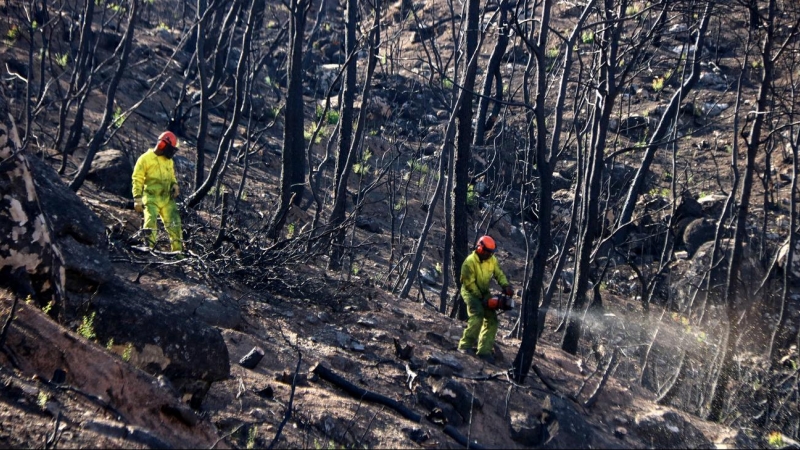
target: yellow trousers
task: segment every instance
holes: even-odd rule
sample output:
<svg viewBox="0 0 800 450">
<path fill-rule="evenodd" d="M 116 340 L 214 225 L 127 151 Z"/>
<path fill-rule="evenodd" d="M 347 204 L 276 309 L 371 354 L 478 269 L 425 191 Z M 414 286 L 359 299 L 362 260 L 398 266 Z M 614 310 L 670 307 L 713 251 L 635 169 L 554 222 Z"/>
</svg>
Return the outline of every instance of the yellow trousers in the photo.
<svg viewBox="0 0 800 450">
<path fill-rule="evenodd" d="M 143 227 L 145 230 L 147 242 L 150 248 L 155 248 L 157 240 L 157 218 L 160 217 L 163 223 L 169 237 L 172 251 L 183 251 L 181 221 L 176 202 L 169 195 L 165 196 L 158 196 L 146 195 L 143 200 L 144 206 L 144 222 Z"/>
</svg>

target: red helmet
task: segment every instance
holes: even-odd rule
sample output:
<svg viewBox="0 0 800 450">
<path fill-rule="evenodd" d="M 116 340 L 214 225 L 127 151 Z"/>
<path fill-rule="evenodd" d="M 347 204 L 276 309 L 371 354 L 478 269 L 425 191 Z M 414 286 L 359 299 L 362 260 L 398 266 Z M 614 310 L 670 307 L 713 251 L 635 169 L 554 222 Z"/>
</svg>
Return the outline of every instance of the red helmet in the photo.
<svg viewBox="0 0 800 450">
<path fill-rule="evenodd" d="M 487 235 L 480 238 L 477 242 L 476 251 L 480 254 L 488 256 L 492 254 L 496 251 L 496 244 L 493 238 Z"/>
<path fill-rule="evenodd" d="M 177 138 L 174 133 L 168 131 L 164 131 L 158 138 L 158 142 L 156 148 L 157 151 L 161 151 L 170 146 L 174 148 L 178 148 L 178 142 Z"/>
</svg>

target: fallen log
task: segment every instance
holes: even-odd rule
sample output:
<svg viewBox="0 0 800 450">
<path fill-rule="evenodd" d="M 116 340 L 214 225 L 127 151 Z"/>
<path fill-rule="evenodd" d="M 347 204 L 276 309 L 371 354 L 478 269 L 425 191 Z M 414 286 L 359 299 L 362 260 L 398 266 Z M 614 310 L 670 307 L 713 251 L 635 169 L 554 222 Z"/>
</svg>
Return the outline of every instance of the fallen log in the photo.
<svg viewBox="0 0 800 450">
<path fill-rule="evenodd" d="M 393 409 L 404 417 L 414 422 L 420 423 L 421 419 L 420 414 L 403 405 L 397 401 L 383 395 L 358 387 L 319 363 L 317 363 L 309 371 L 316 374 L 321 378 L 335 385 L 354 397 L 363 400 L 380 404 Z"/>
<path fill-rule="evenodd" d="M 142 445 L 158 447 L 188 448 L 208 448 L 217 436 L 216 430 L 210 421 L 197 421 L 194 426 L 189 425 L 192 421 L 168 413 L 186 408 L 173 394 L 159 385 L 156 379 L 119 358 L 111 355 L 105 349 L 62 327 L 37 308 L 24 302 L 18 302 L 14 320 L 9 326 L 5 344 L 10 353 L 15 355 L 21 374 L 29 378 L 34 377 L 44 383 L 56 372 L 62 373 L 60 383 L 55 387 L 51 381 L 46 383 L 53 389 L 65 390 L 79 394 L 93 404 L 101 406 L 111 417 L 94 408 L 89 408 L 96 413 L 92 420 L 97 424 L 108 420 L 125 425 L 124 438 Z M 13 307 L 13 295 L 0 288 L 0 317 L 5 317 Z M 77 421 L 75 417 L 64 416 L 63 420 Z M 0 354 L 0 364 L 5 364 L 5 355 Z"/>
<path fill-rule="evenodd" d="M 451 425 L 446 425 L 443 430 L 444 433 L 451 437 L 455 440 L 461 445 L 469 449 L 474 449 L 478 450 L 485 449 L 485 447 L 479 444 L 475 443 L 470 443 L 467 438 Z"/>
</svg>

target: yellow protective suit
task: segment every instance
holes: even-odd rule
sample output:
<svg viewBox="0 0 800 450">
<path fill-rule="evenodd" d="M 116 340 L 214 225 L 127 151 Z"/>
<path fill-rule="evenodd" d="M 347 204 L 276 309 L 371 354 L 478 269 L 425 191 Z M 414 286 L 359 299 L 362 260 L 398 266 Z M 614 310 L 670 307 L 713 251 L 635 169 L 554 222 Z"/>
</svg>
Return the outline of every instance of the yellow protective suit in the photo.
<svg viewBox="0 0 800 450">
<path fill-rule="evenodd" d="M 461 268 L 461 288 L 460 293 L 466 304 L 469 317 L 462 337 L 457 348 L 464 350 L 468 350 L 475 347 L 477 342 L 477 355 L 491 355 L 498 327 L 497 312 L 484 307 L 483 300 L 490 298 L 490 282 L 493 276 L 501 287 L 506 288 L 509 284 L 494 255 L 482 262 L 477 253 L 473 251 L 464 261 Z"/>
<path fill-rule="evenodd" d="M 177 185 L 173 160 L 164 156 L 158 156 L 153 148 L 140 156 L 135 165 L 132 177 L 132 190 L 134 198 L 143 197 L 144 219 L 143 228 L 147 234 L 147 241 L 149 246 L 154 249 L 157 239 L 157 217 L 160 217 L 169 236 L 172 251 L 183 251 L 181 221 L 176 202 L 172 195 L 173 187 Z"/>
</svg>

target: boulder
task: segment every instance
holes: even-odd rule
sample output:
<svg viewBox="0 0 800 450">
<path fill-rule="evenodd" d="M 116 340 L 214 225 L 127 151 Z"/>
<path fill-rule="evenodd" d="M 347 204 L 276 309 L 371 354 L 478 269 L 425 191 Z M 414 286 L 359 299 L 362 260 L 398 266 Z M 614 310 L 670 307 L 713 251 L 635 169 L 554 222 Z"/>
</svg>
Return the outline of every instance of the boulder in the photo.
<svg viewBox="0 0 800 450">
<path fill-rule="evenodd" d="M 691 221 L 686 227 L 683 233 L 683 241 L 689 256 L 690 258 L 700 246 L 705 243 L 714 239 L 716 231 L 716 226 L 713 221 L 703 218 L 698 218 Z"/>
<path fill-rule="evenodd" d="M 222 336 L 218 330 L 192 317 L 188 317 L 184 311 L 170 303 L 154 297 L 142 289 L 128 282 L 116 278 L 100 286 L 92 298 L 90 307 L 96 314 L 93 324 L 98 341 L 104 343 L 113 338 L 115 352 L 132 347 L 130 362 L 141 369 L 153 375 L 164 375 L 184 396 L 193 408 L 199 408 L 211 382 L 227 379 L 230 373 L 229 354 Z"/>
<path fill-rule="evenodd" d="M 199 285 L 190 285 L 177 288 L 170 291 L 166 298 L 167 301 L 184 310 L 187 317 L 193 317 L 212 326 L 217 326 L 222 328 L 235 329 L 240 326 L 242 319 L 239 309 L 230 299 L 223 295 L 218 296 L 205 286 Z"/>
<path fill-rule="evenodd" d="M 474 410 L 482 408 L 482 401 L 476 397 L 462 384 L 452 379 L 443 379 L 433 385 L 433 391 L 436 397 L 452 405 L 459 414 L 464 420 L 469 421 L 470 417 Z"/>
<path fill-rule="evenodd" d="M 697 84 L 701 87 L 705 87 L 713 89 L 722 90 L 727 89 L 727 82 L 724 77 L 713 72 L 702 72 Z"/>
<path fill-rule="evenodd" d="M 541 445 L 543 434 L 543 428 L 537 417 L 531 415 L 526 412 L 512 411 L 509 416 L 509 427 L 511 439 L 527 448 L 533 448 Z"/>
<path fill-rule="evenodd" d="M 333 85 L 340 70 L 341 66 L 338 64 L 323 64 L 317 67 L 315 79 L 317 83 L 317 93 L 320 95 L 326 95 L 330 91 L 330 95 L 337 95 L 341 81 L 336 82 L 335 86 Z"/>
<path fill-rule="evenodd" d="M 609 184 L 611 195 L 615 197 L 623 193 L 628 187 L 634 178 L 637 169 L 624 163 L 615 162 L 607 164 L 604 170 L 604 182 Z"/>
<path fill-rule="evenodd" d="M 0 287 L 12 288 L 19 297 L 32 296 L 41 307 L 51 302 L 55 307 L 52 314 L 57 315 L 64 300 L 64 264 L 62 255 L 49 222 L 38 197 L 38 191 L 29 161 L 37 159 L 15 150 L 21 146 L 15 125 L 4 98 L 0 96 L 0 171 L 0 232 L 4 237 L 0 244 Z"/>
<path fill-rule="evenodd" d="M 642 138 L 649 125 L 649 121 L 647 117 L 636 115 L 631 115 L 616 122 L 608 124 L 611 125 L 615 125 L 611 129 L 626 137 L 637 141 Z"/>
<path fill-rule="evenodd" d="M 677 413 L 669 410 L 660 410 L 638 415 L 635 419 L 638 434 L 651 448 L 712 448 L 712 443 L 700 430 Z"/>
<path fill-rule="evenodd" d="M 540 421 L 542 425 L 542 443 L 540 448 L 557 449 L 593 448 L 594 433 L 591 427 L 567 400 L 552 395 L 548 395 L 542 407 L 542 413 Z"/>
<path fill-rule="evenodd" d="M 727 199 L 727 195 L 717 194 L 708 194 L 696 200 L 701 209 L 703 215 L 717 219 L 718 219 L 721 214 Z"/>
<path fill-rule="evenodd" d="M 127 154 L 120 150 L 111 149 L 98 152 L 93 161 L 91 169 L 87 175 L 87 179 L 103 190 L 128 199 L 132 199 L 132 185 L 131 179 L 133 168 Z"/>
<path fill-rule="evenodd" d="M 723 259 L 711 269 L 711 259 L 714 241 L 707 242 L 701 245 L 680 271 L 671 269 L 671 278 L 676 281 L 673 286 L 671 296 L 676 303 L 676 307 L 679 311 L 683 311 L 690 300 L 694 298 L 699 290 L 704 290 L 710 285 L 709 300 L 712 304 L 717 304 L 721 301 L 728 269 L 727 265 L 730 259 L 732 239 L 721 239 L 717 257 Z M 760 283 L 751 280 L 762 280 L 764 276 L 764 271 L 757 257 L 750 254 L 750 247 L 744 244 L 740 275 L 736 277 L 738 297 L 734 300 L 740 305 L 739 310 L 763 298 L 763 294 L 759 297 L 757 293 Z M 710 284 L 703 281 L 710 269 Z"/>
<path fill-rule="evenodd" d="M 424 408 L 428 410 L 427 419 L 432 422 L 441 425 L 451 425 L 455 427 L 461 426 L 465 421 L 459 413 L 455 410 L 453 406 L 447 403 L 440 402 L 433 396 L 419 390 L 416 395 L 417 402 Z"/>
<path fill-rule="evenodd" d="M 114 274 L 106 248 L 107 242 L 104 224 L 82 200 L 62 182 L 55 170 L 38 158 L 28 158 L 33 176 L 42 211 L 47 216 L 56 244 L 63 249 L 64 265 L 68 289 L 78 292 L 95 289 L 98 285 L 109 281 Z"/>
</svg>

